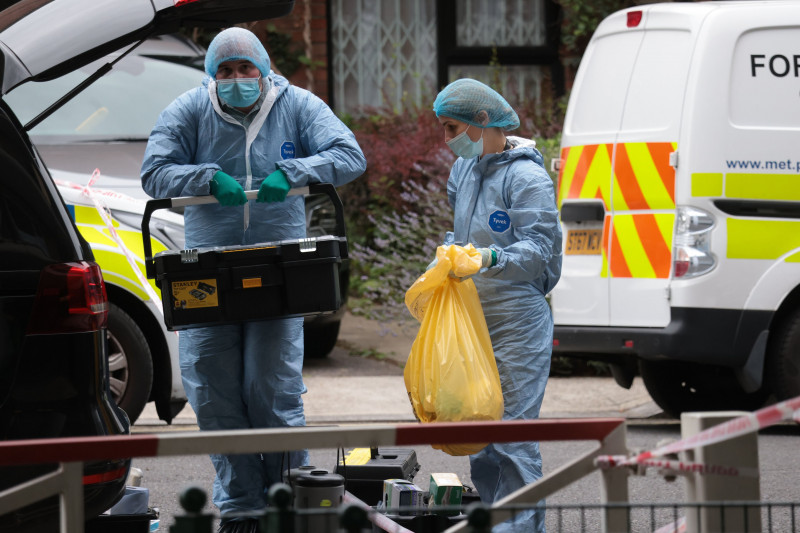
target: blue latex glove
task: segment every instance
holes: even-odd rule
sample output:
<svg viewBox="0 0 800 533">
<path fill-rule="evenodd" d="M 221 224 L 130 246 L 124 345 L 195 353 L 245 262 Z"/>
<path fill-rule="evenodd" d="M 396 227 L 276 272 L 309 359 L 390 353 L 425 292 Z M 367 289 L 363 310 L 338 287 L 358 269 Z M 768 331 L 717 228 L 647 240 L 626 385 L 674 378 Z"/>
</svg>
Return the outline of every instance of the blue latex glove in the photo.
<svg viewBox="0 0 800 533">
<path fill-rule="evenodd" d="M 212 179 L 210 183 L 210 191 L 222 206 L 235 206 L 247 203 L 247 198 L 243 187 L 232 177 L 221 171 L 217 171 Z"/>
<path fill-rule="evenodd" d="M 259 189 L 257 197 L 257 202 L 283 202 L 291 188 L 285 173 L 281 169 L 277 169 L 265 179 Z"/>
</svg>

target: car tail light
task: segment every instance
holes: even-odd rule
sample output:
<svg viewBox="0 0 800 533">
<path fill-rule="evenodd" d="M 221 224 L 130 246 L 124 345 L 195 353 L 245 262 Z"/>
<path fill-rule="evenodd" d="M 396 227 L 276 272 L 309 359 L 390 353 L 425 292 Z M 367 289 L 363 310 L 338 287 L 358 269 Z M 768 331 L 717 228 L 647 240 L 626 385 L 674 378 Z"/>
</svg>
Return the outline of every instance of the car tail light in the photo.
<svg viewBox="0 0 800 533">
<path fill-rule="evenodd" d="M 82 480 L 84 485 L 89 485 L 114 481 L 127 476 L 128 474 L 128 469 L 123 467 L 106 472 L 96 474 L 84 475 Z"/>
<path fill-rule="evenodd" d="M 106 326 L 109 306 L 105 287 L 100 268 L 97 264 L 88 262 L 73 262 L 49 265 L 43 269 L 40 277 L 38 289 L 28 330 L 29 334 L 48 334 L 73 332 L 94 331 Z"/>
<path fill-rule="evenodd" d="M 183 5 L 193 3 L 199 0 L 174 0 L 174 5 L 175 7 L 179 7 Z"/>
<path fill-rule="evenodd" d="M 641 10 L 637 10 L 635 11 L 631 11 L 627 13 L 627 27 L 631 28 L 636 27 L 640 24 L 642 18 L 642 14 L 643 14 Z"/>
<path fill-rule="evenodd" d="M 676 230 L 673 254 L 673 278 L 687 279 L 707 273 L 714 268 L 716 261 L 710 250 L 711 231 L 714 226 L 714 219 L 709 213 L 692 207 L 679 207 L 677 211 Z"/>
</svg>

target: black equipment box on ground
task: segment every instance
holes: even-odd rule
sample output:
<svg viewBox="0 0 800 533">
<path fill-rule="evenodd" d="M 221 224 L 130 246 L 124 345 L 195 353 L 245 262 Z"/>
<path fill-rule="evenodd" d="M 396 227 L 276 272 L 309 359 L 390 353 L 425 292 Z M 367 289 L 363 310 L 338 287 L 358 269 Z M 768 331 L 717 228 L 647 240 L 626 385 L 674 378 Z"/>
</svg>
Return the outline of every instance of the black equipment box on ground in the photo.
<svg viewBox="0 0 800 533">
<path fill-rule="evenodd" d="M 244 246 L 232 246 L 161 252 L 153 258 L 150 238 L 149 221 L 153 210 L 214 202 L 214 197 L 189 197 L 148 201 L 142 223 L 147 278 L 155 279 L 161 291 L 165 324 L 170 331 L 206 326 L 275 318 L 323 314 L 336 311 L 342 306 L 340 270 L 348 258 L 342 205 L 334 186 L 329 184 L 316 184 L 308 187 L 307 194 L 327 194 L 336 209 L 337 234 Z M 258 192 L 249 191 L 248 199 Z M 292 191 L 302 194 L 306 189 Z"/>
<path fill-rule="evenodd" d="M 468 515 L 462 514 L 454 516 L 448 516 L 429 513 L 408 516 L 393 514 L 386 514 L 385 516 L 397 524 L 415 533 L 441 533 L 453 526 L 466 519 Z M 383 529 L 373 524 L 372 533 L 384 533 Z"/>
<path fill-rule="evenodd" d="M 84 533 L 150 533 L 151 521 L 159 519 L 159 514 L 151 508 L 147 513 L 139 514 L 132 514 L 100 515 L 86 521 L 84 528 Z"/>
<path fill-rule="evenodd" d="M 345 480 L 345 490 L 371 507 L 377 505 L 383 500 L 383 482 L 387 479 L 404 479 L 411 482 L 420 468 L 415 451 L 409 448 L 382 447 L 380 448 L 356 448 L 350 451 L 336 466 L 335 473 L 342 475 Z"/>
</svg>

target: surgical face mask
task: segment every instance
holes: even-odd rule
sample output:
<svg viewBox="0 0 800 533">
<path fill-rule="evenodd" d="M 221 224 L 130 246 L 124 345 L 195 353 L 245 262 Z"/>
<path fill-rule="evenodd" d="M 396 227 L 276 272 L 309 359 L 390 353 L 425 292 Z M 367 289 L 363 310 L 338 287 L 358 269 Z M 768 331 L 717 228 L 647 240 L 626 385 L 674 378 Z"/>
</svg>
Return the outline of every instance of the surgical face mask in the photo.
<svg viewBox="0 0 800 533">
<path fill-rule="evenodd" d="M 228 105 L 239 108 L 247 107 L 254 104 L 258 99 L 260 95 L 260 77 L 256 78 L 237 78 L 216 80 L 218 96 Z"/>
<path fill-rule="evenodd" d="M 467 132 L 470 126 L 468 126 L 465 130 L 446 143 L 457 156 L 466 159 L 470 159 L 481 155 L 483 151 L 483 138 L 482 140 L 483 129 L 481 132 L 481 136 L 478 141 L 473 141 L 468 137 Z"/>
</svg>

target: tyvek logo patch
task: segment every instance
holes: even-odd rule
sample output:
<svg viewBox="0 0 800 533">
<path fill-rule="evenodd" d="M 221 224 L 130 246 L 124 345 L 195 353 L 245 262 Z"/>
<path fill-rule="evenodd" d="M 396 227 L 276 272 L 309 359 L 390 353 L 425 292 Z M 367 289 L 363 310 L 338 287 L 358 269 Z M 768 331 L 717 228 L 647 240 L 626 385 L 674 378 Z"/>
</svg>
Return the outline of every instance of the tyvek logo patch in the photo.
<svg viewBox="0 0 800 533">
<path fill-rule="evenodd" d="M 510 219 L 509 215 L 505 211 L 497 210 L 489 215 L 489 225 L 492 230 L 499 233 L 503 233 L 510 228 Z"/>
<path fill-rule="evenodd" d="M 295 146 L 293 142 L 289 141 L 285 141 L 281 146 L 281 155 L 282 159 L 291 159 L 295 158 Z"/>
</svg>

